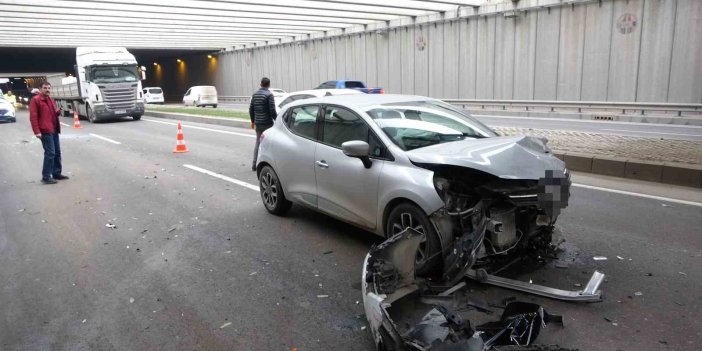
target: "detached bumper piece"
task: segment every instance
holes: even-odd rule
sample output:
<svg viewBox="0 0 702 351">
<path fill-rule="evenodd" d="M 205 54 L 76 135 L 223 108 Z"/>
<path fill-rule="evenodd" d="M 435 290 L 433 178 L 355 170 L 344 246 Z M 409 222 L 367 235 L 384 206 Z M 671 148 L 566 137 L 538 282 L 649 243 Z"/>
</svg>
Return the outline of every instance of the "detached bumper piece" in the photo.
<svg viewBox="0 0 702 351">
<path fill-rule="evenodd" d="M 547 313 L 540 305 L 524 302 L 514 302 L 507 304 L 499 320 L 473 327 L 464 312 L 469 305 L 482 312 L 493 313 L 478 303 L 466 299 L 465 282 L 461 282 L 435 296 L 436 286 L 432 287 L 427 281 L 415 277 L 414 267 L 415 255 L 422 238 L 421 234 L 410 228 L 395 235 L 379 245 L 372 247 L 365 260 L 362 277 L 362 286 L 364 307 L 376 347 L 378 351 L 396 350 L 417 351 L 470 351 L 529 350 L 570 351 L 556 346 L 535 346 L 535 341 L 542 329 L 549 323 L 562 324 L 562 317 Z M 600 283 L 594 284 L 590 290 L 596 290 Z"/>
<path fill-rule="evenodd" d="M 471 270 L 467 270 L 466 277 L 483 283 L 510 289 L 541 296 L 564 301 L 579 302 L 597 302 L 601 301 L 601 292 L 598 288 L 604 280 L 605 274 L 595 270 L 593 274 L 584 289 L 576 291 L 571 291 L 553 288 L 529 283 L 488 274 L 483 270 Z"/>
</svg>

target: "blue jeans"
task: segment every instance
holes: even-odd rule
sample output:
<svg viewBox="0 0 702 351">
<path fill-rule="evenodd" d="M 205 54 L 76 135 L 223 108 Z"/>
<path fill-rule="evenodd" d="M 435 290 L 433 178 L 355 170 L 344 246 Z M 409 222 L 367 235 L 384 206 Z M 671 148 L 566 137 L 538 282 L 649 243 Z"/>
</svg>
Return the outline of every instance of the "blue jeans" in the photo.
<svg viewBox="0 0 702 351">
<path fill-rule="evenodd" d="M 60 145 L 58 133 L 46 134 L 42 133 L 41 139 L 44 151 L 44 157 L 42 173 L 42 179 L 47 180 L 55 176 L 60 175 L 62 170 Z"/>
</svg>

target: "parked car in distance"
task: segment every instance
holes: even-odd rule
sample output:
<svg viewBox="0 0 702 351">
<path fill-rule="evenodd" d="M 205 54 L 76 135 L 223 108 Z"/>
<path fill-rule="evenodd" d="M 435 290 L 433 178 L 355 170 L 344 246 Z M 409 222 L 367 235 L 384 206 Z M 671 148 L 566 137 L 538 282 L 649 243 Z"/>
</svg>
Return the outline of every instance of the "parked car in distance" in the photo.
<svg viewBox="0 0 702 351">
<path fill-rule="evenodd" d="M 380 87 L 372 88 L 367 88 L 365 84 L 361 81 L 347 80 L 330 80 L 332 81 L 327 81 L 319 85 L 316 89 L 352 89 L 360 91 L 364 93 L 371 94 L 384 94 L 384 90 Z"/>
<path fill-rule="evenodd" d="M 143 89 L 142 93 L 145 105 L 150 103 L 155 104 L 164 104 L 164 97 L 163 90 L 159 87 L 147 87 Z"/>
<path fill-rule="evenodd" d="M 280 99 L 276 98 L 276 109 L 278 113 L 282 107 L 294 101 L 318 97 L 330 96 L 343 95 L 353 95 L 364 94 L 358 90 L 350 89 L 315 89 L 313 90 L 309 90 L 293 92 L 282 96 Z"/>
<path fill-rule="evenodd" d="M 439 100 L 417 96 L 365 94 L 304 99 L 286 104 L 272 126 L 261 137 L 257 167 L 262 203 L 271 214 L 283 215 L 293 203 L 305 206 L 388 238 L 410 227 L 423 236 L 415 262 L 419 275 L 439 271 L 447 258 L 444 243 L 464 242 L 481 243 L 484 234 L 485 242 L 478 251 L 461 257 L 475 257 L 485 263 L 520 255 L 522 248 L 548 248 L 559 211 L 567 205 L 570 183 L 564 162 L 555 157 L 542 139 L 524 136 L 501 137 L 467 113 Z M 540 184 L 558 184 L 556 191 L 539 186 Z"/>
<path fill-rule="evenodd" d="M 0 122 L 16 122 L 15 108 L 12 102 L 11 102 L 0 95 Z"/>
<path fill-rule="evenodd" d="M 277 88 L 269 88 L 269 91 L 273 94 L 274 98 L 278 99 L 278 98 L 282 97 L 288 93 L 285 90 Z"/>
<path fill-rule="evenodd" d="M 213 108 L 217 108 L 218 100 L 217 89 L 213 86 L 194 86 L 188 89 L 183 98 L 183 104 L 186 106 L 194 106 L 199 107 L 212 106 Z"/>
</svg>

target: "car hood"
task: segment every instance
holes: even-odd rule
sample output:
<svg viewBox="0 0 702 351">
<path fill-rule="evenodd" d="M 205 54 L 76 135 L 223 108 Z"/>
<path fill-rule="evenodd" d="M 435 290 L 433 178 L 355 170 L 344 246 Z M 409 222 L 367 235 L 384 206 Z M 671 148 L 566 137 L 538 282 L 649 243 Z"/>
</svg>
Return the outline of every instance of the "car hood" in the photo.
<svg viewBox="0 0 702 351">
<path fill-rule="evenodd" d="M 565 168 L 565 163 L 554 156 L 551 151 L 546 145 L 547 139 L 524 136 L 511 136 L 476 139 L 469 139 L 439 144 L 408 151 L 407 155 L 412 162 L 422 164 L 449 165 L 473 168 L 496 176 L 505 179 L 522 179 L 537 180 L 544 177 L 546 170 L 556 170 L 562 172 Z"/>
</svg>

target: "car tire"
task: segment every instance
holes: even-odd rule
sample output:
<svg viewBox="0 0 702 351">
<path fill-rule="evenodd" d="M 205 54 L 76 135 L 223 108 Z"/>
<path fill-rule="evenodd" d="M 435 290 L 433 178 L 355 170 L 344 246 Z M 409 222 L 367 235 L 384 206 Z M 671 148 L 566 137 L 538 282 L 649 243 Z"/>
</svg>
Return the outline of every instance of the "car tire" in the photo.
<svg viewBox="0 0 702 351">
<path fill-rule="evenodd" d="M 262 201 L 267 211 L 275 215 L 284 215 L 290 208 L 293 203 L 286 199 L 279 179 L 272 167 L 266 165 L 261 170 L 259 175 L 260 191 Z"/>
<path fill-rule="evenodd" d="M 422 209 L 413 204 L 407 202 L 403 202 L 392 209 L 388 216 L 386 223 L 386 229 L 385 233 L 388 238 L 409 228 L 415 229 L 417 231 L 424 234 L 424 238 L 420 244 L 415 260 L 415 273 L 419 276 L 431 276 L 440 271 L 442 258 L 441 251 L 441 244 L 440 239 L 433 225 Z"/>
<path fill-rule="evenodd" d="M 211 106 L 214 108 L 217 108 L 217 104 L 215 104 Z"/>
</svg>

